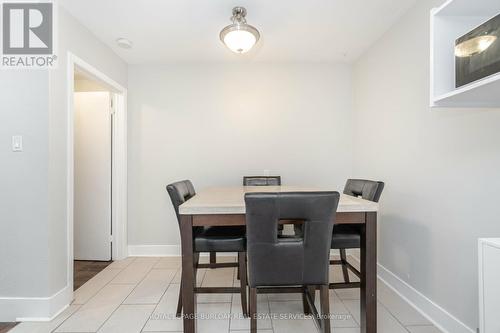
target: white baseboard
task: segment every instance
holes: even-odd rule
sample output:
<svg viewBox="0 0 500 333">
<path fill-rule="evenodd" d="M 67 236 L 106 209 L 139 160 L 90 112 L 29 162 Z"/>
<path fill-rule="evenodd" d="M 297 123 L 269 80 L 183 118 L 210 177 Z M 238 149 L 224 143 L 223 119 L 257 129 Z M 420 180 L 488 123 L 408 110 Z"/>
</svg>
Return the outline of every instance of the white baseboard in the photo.
<svg viewBox="0 0 500 333">
<path fill-rule="evenodd" d="M 445 333 L 476 333 L 476 331 L 466 325 L 457 318 L 417 290 L 401 279 L 382 265 L 378 264 L 378 273 L 379 279 L 392 289 L 402 298 L 429 320 L 438 328 Z"/>
<path fill-rule="evenodd" d="M 477 333 L 443 308 L 427 297 L 379 263 L 378 262 L 377 267 L 378 279 L 384 283 L 416 310 L 431 322 L 444 333 Z M 350 257 L 359 263 L 359 257 L 351 253 Z"/>
<path fill-rule="evenodd" d="M 48 297 L 0 297 L 0 322 L 25 321 L 50 321 L 53 319 L 68 307 L 72 300 L 73 296 L 73 291 L 70 285 L 65 287 L 53 295 Z"/>
</svg>

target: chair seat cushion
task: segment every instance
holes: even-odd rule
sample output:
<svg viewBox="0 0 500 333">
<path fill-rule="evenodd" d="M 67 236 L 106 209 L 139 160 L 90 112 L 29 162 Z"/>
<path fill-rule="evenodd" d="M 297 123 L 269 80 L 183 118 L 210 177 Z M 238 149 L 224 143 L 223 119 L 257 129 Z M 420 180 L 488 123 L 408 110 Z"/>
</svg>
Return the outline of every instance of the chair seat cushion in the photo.
<svg viewBox="0 0 500 333">
<path fill-rule="evenodd" d="M 361 244 L 361 235 L 360 226 L 356 225 L 349 225 L 335 225 L 333 231 L 331 247 L 333 249 L 343 249 L 360 248 Z"/>
<path fill-rule="evenodd" d="M 211 227 L 200 228 L 195 231 L 194 246 L 194 250 L 197 252 L 244 252 L 246 248 L 246 232 L 244 226 L 235 226 L 233 227 L 223 226 Z"/>
</svg>

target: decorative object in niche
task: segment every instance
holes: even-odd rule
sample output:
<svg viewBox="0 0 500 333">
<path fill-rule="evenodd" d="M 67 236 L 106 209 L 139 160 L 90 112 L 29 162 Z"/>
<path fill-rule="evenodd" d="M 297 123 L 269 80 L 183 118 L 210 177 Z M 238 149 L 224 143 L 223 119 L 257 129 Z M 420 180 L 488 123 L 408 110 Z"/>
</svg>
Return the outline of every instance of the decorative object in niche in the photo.
<svg viewBox="0 0 500 333">
<path fill-rule="evenodd" d="M 457 88 L 478 80 L 500 72 L 500 14 L 482 24 L 463 36 L 457 39 L 455 43 L 455 76 Z"/>
</svg>

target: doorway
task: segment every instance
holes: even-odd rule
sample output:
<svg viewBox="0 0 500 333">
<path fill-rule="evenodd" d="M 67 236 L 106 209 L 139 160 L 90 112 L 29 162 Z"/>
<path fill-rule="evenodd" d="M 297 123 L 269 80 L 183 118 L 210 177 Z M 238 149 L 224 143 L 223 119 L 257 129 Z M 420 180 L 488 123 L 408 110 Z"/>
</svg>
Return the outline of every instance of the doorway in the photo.
<svg viewBox="0 0 500 333">
<path fill-rule="evenodd" d="M 114 92 L 76 68 L 74 78 L 74 205 L 74 290 L 78 288 L 111 263 L 112 259 L 112 180 L 112 125 Z"/>
<path fill-rule="evenodd" d="M 127 254 L 126 228 L 126 91 L 127 90 L 89 64 L 69 52 L 68 61 L 68 173 L 68 282 L 75 290 L 115 260 L 125 258 Z"/>
</svg>

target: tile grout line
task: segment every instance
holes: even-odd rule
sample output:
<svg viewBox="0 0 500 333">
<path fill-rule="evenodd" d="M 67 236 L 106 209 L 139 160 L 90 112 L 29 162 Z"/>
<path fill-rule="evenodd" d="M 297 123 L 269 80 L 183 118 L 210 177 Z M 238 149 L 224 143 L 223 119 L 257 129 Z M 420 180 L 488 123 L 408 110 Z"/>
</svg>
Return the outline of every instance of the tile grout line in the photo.
<svg viewBox="0 0 500 333">
<path fill-rule="evenodd" d="M 384 307 L 391 317 L 392 317 L 402 326 L 404 330 L 410 333 L 411 333 L 403 323 L 387 308 L 381 301 L 377 299 L 377 302 L 381 304 L 382 307 Z"/>
<path fill-rule="evenodd" d="M 230 309 L 230 315 L 229 319 L 228 332 L 226 333 L 230 333 L 231 329 L 231 315 L 232 311 L 233 295 L 235 294 L 231 294 L 231 300 L 229 303 Z M 200 283 L 200 287 L 203 287 L 203 284 L 207 275 L 207 273 L 209 269 L 207 268 L 208 269 L 204 269 L 204 272 L 202 280 Z M 200 303 L 197 301 L 198 304 L 227 304 L 228 302 L 212 302 Z M 233 267 L 232 271 L 231 286 L 234 286 L 235 271 Z"/>
<path fill-rule="evenodd" d="M 345 307 L 349 314 L 351 318 L 357 326 L 356 328 L 360 328 L 361 326 L 359 322 L 356 319 L 352 312 L 349 308 L 344 302 L 344 298 L 343 300 L 337 293 L 335 289 L 332 289 L 334 294 L 340 301 L 344 307 Z M 351 278 L 351 274 L 349 274 L 349 278 Z M 332 272 L 332 278 L 334 274 Z M 353 289 L 357 289 L 359 288 L 355 288 Z M 339 257 L 338 255 L 337 257 Z M 350 273 L 349 271 L 348 273 Z"/>
<path fill-rule="evenodd" d="M 266 295 L 267 302 L 269 313 L 270 315 L 271 313 L 270 301 L 268 295 Z M 271 328 L 273 333 L 275 332 L 275 327 L 274 320 L 271 316 Z M 258 293 L 257 295 L 257 300 L 258 298 Z"/>
<path fill-rule="evenodd" d="M 156 305 L 151 312 L 149 314 L 149 316 L 148 316 L 140 329 L 139 333 L 140 332 L 144 332 L 143 331 L 145 327 L 149 321 L 156 308 Z M 163 298 L 163 296 L 166 292 L 170 286 L 171 285 L 169 282 L 169 284 L 165 290 L 165 291 L 162 296 Z M 159 304 L 159 303 L 160 302 L 156 303 Z M 161 298 L 160 299 L 161 301 Z"/>
<path fill-rule="evenodd" d="M 138 282 L 135 284 L 137 285 L 141 283 L 144 279 L 150 272 L 153 268 L 159 261 L 159 258 L 145 274 L 143 278 Z M 114 276 L 116 277 L 107 284 L 113 284 L 117 285 L 124 284 L 134 284 L 132 283 L 115 283 L 111 282 L 118 276 Z M 130 265 L 136 261 L 137 257 L 133 260 L 133 262 L 126 266 L 124 269 L 129 267 Z"/>
<path fill-rule="evenodd" d="M 115 312 L 123 303 L 123 300 L 111 313 L 101 325 L 97 328 L 96 332 L 98 332 L 101 328 L 111 317 Z M 132 264 L 138 258 L 134 258 L 127 266 L 123 267 L 119 274 Z M 100 291 L 106 287 L 107 286 L 112 285 L 111 280 L 107 283 L 100 289 L 98 290 Z M 98 294 L 100 292 L 97 292 L 84 304 L 86 304 Z M 135 285 L 131 283 L 125 284 L 127 283 L 119 283 L 121 284 L 116 283 L 115 285 Z M 72 317 L 79 309 L 70 315 L 65 321 Z M 135 286 L 127 295 L 124 300 L 129 296 L 135 288 Z M 62 323 L 57 327 L 58 329 L 62 324 Z"/>
<path fill-rule="evenodd" d="M 84 305 L 74 305 L 79 307 L 78 308 L 66 318 L 58 325 L 52 330 L 49 332 L 53 333 L 54 332 L 65 322 L 79 310 L 80 310 L 80 308 Z M 71 306 L 71 305 L 72 304 L 68 305 Z M 55 318 L 54 319 L 55 321 Z"/>
<path fill-rule="evenodd" d="M 232 315 L 233 312 L 232 311 L 234 297 L 234 293 L 232 293 L 231 296 L 230 306 L 229 313 L 229 318 L 228 333 L 232 332 L 231 331 L 231 324 L 233 320 Z M 235 271 L 233 268 L 232 281 L 232 287 L 236 286 L 235 285 L 235 280 L 236 276 Z M 241 279 L 240 282 L 241 284 Z M 241 288 L 241 285 L 240 286 Z"/>
<path fill-rule="evenodd" d="M 265 302 L 267 305 L 267 313 L 271 316 L 269 322 L 270 320 L 271 328 L 271 332 L 275 333 L 275 325 L 274 320 L 272 316 L 271 306 L 270 305 L 271 301 L 269 299 L 269 294 L 262 294 L 260 295 L 265 296 Z M 257 298 L 256 302 L 257 302 L 256 306 L 257 308 L 256 314 L 258 317 L 258 304 L 259 295 L 257 292 Z M 257 323 L 257 332 L 258 330 L 258 321 Z M 247 268 L 247 274 L 249 271 L 247 266 Z"/>
<path fill-rule="evenodd" d="M 178 273 L 182 273 L 182 267 L 170 268 L 155 267 L 161 260 L 157 260 L 146 272 L 142 278 L 136 283 L 113 283 L 110 281 L 105 284 L 99 289 L 83 304 L 71 304 L 69 305 L 77 307 L 72 313 L 50 332 L 56 331 L 61 325 L 71 318 L 86 304 L 97 296 L 101 290 L 110 285 L 125 285 L 134 286 L 131 290 L 98 328 L 97 331 L 101 330 L 103 326 L 107 323 L 120 307 L 132 305 L 139 306 L 149 306 L 154 307 L 149 316 L 142 325 L 140 332 L 144 330 L 153 313 L 157 310 L 160 303 L 170 287 L 176 284 L 175 278 Z M 175 271 L 168 283 L 165 283 L 166 287 L 159 299 L 157 303 L 137 303 L 125 304 L 125 300 L 129 297 L 148 276 L 153 270 L 175 270 Z M 376 299 L 383 309 L 388 312 L 393 319 L 403 328 L 405 332 L 411 332 L 409 328 L 416 327 L 423 327 L 436 328 L 431 324 L 425 324 L 405 325 L 380 299 Z M 232 292 L 229 302 L 230 307 L 229 312 L 230 318 L 227 333 L 245 331 L 245 329 L 239 328 L 232 329 L 231 325 L 234 312 L 232 308 L 236 300 L 237 294 Z M 359 301 L 359 299 L 342 299 L 334 289 L 332 296 L 337 297 L 340 302 L 346 309 L 349 314 L 358 327 L 350 327 L 355 329 L 359 329 L 359 323 L 353 315 L 349 307 L 347 307 L 345 302 L 350 301 Z M 208 269 L 201 269 L 197 271 L 202 274 L 200 287 L 207 283 L 209 277 L 207 277 Z M 236 276 L 237 268 L 232 268 L 231 274 L 233 287 L 237 284 Z M 119 270 L 118 275 L 128 267 L 137 261 L 135 257 L 132 261 L 122 268 L 112 268 Z M 228 301 L 217 301 L 215 302 L 203 302 L 198 304 L 228 304 Z M 274 300 L 275 303 L 292 302 L 297 302 L 300 300 Z M 275 322 L 271 319 L 271 327 L 269 330 L 274 333 L 275 329 Z M 266 303 L 271 313 L 270 303 L 272 302 L 266 296 Z"/>
<path fill-rule="evenodd" d="M 111 313 L 98 328 L 95 332 L 98 332 L 102 327 L 111 317 L 116 311 L 119 307 L 123 305 L 123 300 Z M 127 295 L 124 300 L 130 295 L 135 288 L 135 286 Z M 135 285 L 133 284 L 127 284 L 130 285 Z M 123 285 L 127 285 L 125 284 L 120 284 Z"/>
<path fill-rule="evenodd" d="M 151 312 L 153 313 L 155 312 L 159 305 L 161 301 L 161 300 L 164 296 L 169 288 L 174 284 L 178 284 L 180 285 L 182 283 L 173 283 L 174 280 L 176 275 L 180 272 L 181 274 L 181 282 L 182 280 L 182 263 L 177 269 L 172 279 L 169 283 L 166 289 L 160 298 L 160 302 L 156 303 L 155 309 Z M 201 270 L 203 274 L 202 281 L 200 282 L 200 286 L 202 286 L 204 280 L 206 275 L 206 269 L 197 269 L 197 275 Z M 145 332 L 143 331 L 148 322 L 150 318 L 149 318 L 142 327 L 140 332 Z M 162 269 L 160 268 L 155 268 L 154 265 L 152 269 Z M 216 304 L 218 303 L 212 302 L 210 303 L 205 303 L 208 304 L 212 304 L 212 303 Z M 181 292 L 181 290 L 178 291 Z"/>
<path fill-rule="evenodd" d="M 98 293 L 106 286 L 119 274 L 124 270 L 127 266 L 123 268 L 112 268 L 110 269 L 118 270 L 120 270 L 119 271 L 109 282 L 105 284 L 94 293 L 85 303 L 79 304 L 73 304 L 76 305 L 84 305 Z M 85 283 L 85 284 L 89 282 L 95 277 L 100 274 L 103 270 L 97 274 L 91 279 Z M 69 304 L 72 305 L 74 300 Z M 77 290 L 84 286 L 82 285 L 81 287 L 77 289 Z"/>
<path fill-rule="evenodd" d="M 360 328 L 361 325 L 360 324 L 356 319 L 355 317 L 349 308 L 344 302 L 344 300 L 338 295 L 334 289 L 333 290 L 333 291 L 336 296 L 340 301 L 344 307 L 345 307 L 349 314 L 352 320 L 357 324 L 357 328 Z"/>
<path fill-rule="evenodd" d="M 102 287 L 85 302 L 86 303 L 80 304 L 74 304 L 70 303 L 69 306 L 73 305 L 77 305 L 79 307 L 74 312 L 65 319 L 50 332 L 52 333 L 54 332 L 64 323 L 78 311 L 87 303 L 93 298 L 105 287 L 110 283 L 108 282 Z M 133 262 L 135 261 L 135 257 L 129 264 L 122 268 L 116 268 L 120 270 L 117 275 L 120 273 Z M 74 301 L 73 299 L 72 303 Z"/>
<path fill-rule="evenodd" d="M 146 277 L 152 269 L 152 267 L 155 265 L 153 264 L 152 266 L 147 272 L 144 276 L 135 286 L 127 295 L 122 301 L 111 313 L 106 319 L 99 327 L 96 332 L 100 332 L 99 331 L 108 321 L 117 310 L 123 305 L 125 305 L 123 303 L 137 287 Z M 112 284 L 111 281 L 106 285 L 108 285 Z M 134 262 L 137 260 L 135 259 L 132 261 Z M 132 263 L 128 265 L 127 266 L 127 267 L 132 264 Z M 157 263 L 159 261 L 158 259 Z M 131 285 L 133 284 L 128 284 Z"/>
<path fill-rule="evenodd" d="M 172 283 L 172 282 L 175 278 L 178 272 L 182 270 L 182 267 L 178 267 L 176 273 L 170 282 L 162 295 L 159 300 L 155 307 L 151 313 L 148 319 L 147 319 L 140 332 L 144 332 L 144 329 L 147 324 L 151 319 L 151 315 L 155 313 L 159 306 L 161 301 L 167 292 L 170 287 L 175 283 Z M 180 289 L 179 292 L 181 292 Z M 180 283 L 179 284 L 180 286 Z"/>
</svg>

